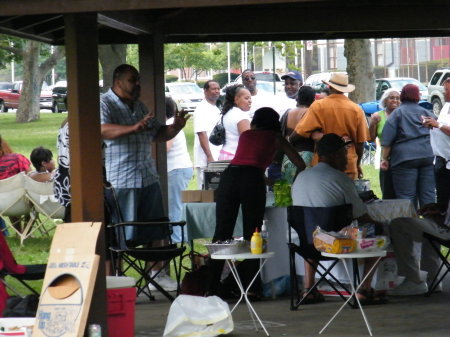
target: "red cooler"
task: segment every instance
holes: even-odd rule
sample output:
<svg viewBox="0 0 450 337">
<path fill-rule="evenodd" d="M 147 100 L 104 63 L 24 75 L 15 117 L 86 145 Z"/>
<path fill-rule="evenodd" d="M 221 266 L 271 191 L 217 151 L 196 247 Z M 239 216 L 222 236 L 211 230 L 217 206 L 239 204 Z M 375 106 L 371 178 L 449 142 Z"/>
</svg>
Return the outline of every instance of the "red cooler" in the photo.
<svg viewBox="0 0 450 337">
<path fill-rule="evenodd" d="M 136 295 L 135 280 L 130 277 L 115 277 L 107 276 L 107 311 L 108 337 L 134 337 L 135 313 L 135 303 Z"/>
</svg>

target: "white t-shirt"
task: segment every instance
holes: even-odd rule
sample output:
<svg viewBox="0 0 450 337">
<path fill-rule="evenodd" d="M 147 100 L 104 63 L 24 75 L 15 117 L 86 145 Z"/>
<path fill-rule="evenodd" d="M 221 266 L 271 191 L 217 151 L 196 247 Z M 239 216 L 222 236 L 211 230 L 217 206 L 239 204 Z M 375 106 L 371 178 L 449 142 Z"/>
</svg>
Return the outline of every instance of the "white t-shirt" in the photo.
<svg viewBox="0 0 450 337">
<path fill-rule="evenodd" d="M 435 156 L 439 156 L 444 158 L 450 161 L 450 137 L 444 133 L 444 132 L 437 128 L 432 128 L 430 131 L 430 142 Z M 437 121 L 444 124 L 444 125 L 449 126 L 450 124 L 450 102 L 446 102 L 442 108 Z"/>
<path fill-rule="evenodd" d="M 209 103 L 205 98 L 199 104 L 195 110 L 193 114 L 194 120 L 193 119 L 194 135 L 194 159 L 195 167 L 207 167 L 207 157 L 202 148 L 200 144 L 199 139 L 197 133 L 202 132 L 206 132 L 208 137 L 216 124 L 220 118 L 220 111 L 217 106 Z M 214 160 L 217 160 L 221 147 L 222 146 L 216 146 L 210 143 L 209 144 L 210 150 Z"/>
<path fill-rule="evenodd" d="M 192 163 L 188 151 L 186 143 L 186 138 L 183 130 L 182 130 L 172 139 L 173 143 L 170 149 L 167 153 L 167 173 L 175 169 L 186 168 L 192 168 Z M 174 119 L 173 117 L 166 121 L 166 124 L 169 125 L 173 123 Z"/>
<path fill-rule="evenodd" d="M 320 162 L 315 166 L 303 171 L 298 175 L 293 184 L 291 190 L 293 205 L 311 207 L 326 207 L 337 206 L 345 204 L 352 204 L 353 217 L 357 218 L 368 212 L 366 206 L 362 201 L 359 196 L 353 181 L 343 172 L 336 170 L 326 163 Z"/>
<path fill-rule="evenodd" d="M 279 114 L 281 116 L 289 109 L 293 109 L 297 107 L 297 103 L 296 99 L 289 98 L 287 95 L 280 95 L 278 96 L 277 97 L 277 108 L 275 109 Z"/>
<path fill-rule="evenodd" d="M 234 107 L 226 113 L 223 119 L 223 123 L 226 131 L 225 143 L 221 149 L 232 154 L 235 154 L 237 147 L 239 139 L 239 134 L 237 125 L 240 121 L 245 120 L 250 120 L 249 115 L 248 117 L 248 112 L 244 111 L 237 107 Z"/>
<path fill-rule="evenodd" d="M 248 112 L 250 120 L 253 118 L 254 112 L 258 109 L 262 107 L 268 107 L 272 108 L 276 111 L 278 111 L 277 108 L 277 99 L 275 95 L 267 93 L 262 90 L 258 90 L 257 94 L 253 96 L 251 96 L 252 103 L 251 104 L 251 108 Z"/>
</svg>

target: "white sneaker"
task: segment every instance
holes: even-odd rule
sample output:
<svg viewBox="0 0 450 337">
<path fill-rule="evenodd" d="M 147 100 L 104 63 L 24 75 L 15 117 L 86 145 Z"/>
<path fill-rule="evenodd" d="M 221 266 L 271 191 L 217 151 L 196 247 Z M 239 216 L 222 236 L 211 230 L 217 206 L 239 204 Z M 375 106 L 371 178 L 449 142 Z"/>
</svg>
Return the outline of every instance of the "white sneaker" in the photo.
<svg viewBox="0 0 450 337">
<path fill-rule="evenodd" d="M 155 282 L 157 282 L 164 290 L 169 291 L 176 291 L 177 289 L 177 282 L 170 278 L 170 276 L 166 275 L 159 275 L 155 278 Z M 157 291 L 157 288 L 150 283 L 149 284 L 148 286 L 150 291 Z"/>
<path fill-rule="evenodd" d="M 388 291 L 387 294 L 390 296 L 404 296 L 419 295 L 427 293 L 428 289 L 427 283 L 423 281 L 419 283 L 416 283 L 405 279 L 400 285 L 393 289 Z"/>
</svg>

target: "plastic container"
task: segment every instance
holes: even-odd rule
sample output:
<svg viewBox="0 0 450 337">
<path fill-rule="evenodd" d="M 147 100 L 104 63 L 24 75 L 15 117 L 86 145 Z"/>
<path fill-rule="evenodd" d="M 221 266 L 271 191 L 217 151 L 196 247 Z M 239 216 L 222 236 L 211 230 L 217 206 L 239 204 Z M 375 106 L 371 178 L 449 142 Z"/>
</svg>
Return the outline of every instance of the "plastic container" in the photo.
<svg viewBox="0 0 450 337">
<path fill-rule="evenodd" d="M 107 276 L 107 309 L 108 337 L 134 337 L 135 311 L 136 290 L 135 285 L 135 280 L 130 277 L 113 277 Z"/>
<path fill-rule="evenodd" d="M 260 233 L 262 240 L 262 249 L 263 253 L 267 252 L 268 250 L 268 241 L 269 235 L 267 229 L 267 220 L 263 220 L 263 223 L 261 229 L 261 233 Z"/>
<path fill-rule="evenodd" d="M 226 255 L 231 254 L 248 253 L 250 250 L 250 246 L 248 241 L 234 241 L 230 243 L 214 243 L 204 244 L 205 246 L 208 250 L 209 254 L 215 254 Z"/>
<path fill-rule="evenodd" d="M 258 230 L 258 228 L 256 228 L 251 239 L 251 253 L 254 254 L 262 254 L 263 250 L 263 241 L 261 237 L 260 233 Z"/>
</svg>

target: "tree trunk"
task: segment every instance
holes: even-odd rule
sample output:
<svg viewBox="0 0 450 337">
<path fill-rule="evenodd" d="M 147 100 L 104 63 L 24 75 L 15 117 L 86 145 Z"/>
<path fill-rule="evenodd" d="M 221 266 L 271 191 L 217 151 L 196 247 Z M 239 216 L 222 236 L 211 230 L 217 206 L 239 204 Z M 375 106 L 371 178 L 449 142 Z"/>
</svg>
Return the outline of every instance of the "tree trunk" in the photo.
<svg viewBox="0 0 450 337">
<path fill-rule="evenodd" d="M 358 103 L 366 102 L 375 100 L 375 82 L 373 65 L 369 39 L 346 39 L 344 46 L 345 48 L 344 55 L 347 59 L 347 71 L 349 78 L 349 83 L 355 84 L 356 89 L 351 93 L 349 94 L 349 98 Z"/>
<path fill-rule="evenodd" d="M 126 53 L 127 45 L 123 44 L 115 44 L 113 45 L 101 45 L 98 49 L 100 65 L 101 65 L 103 73 L 103 88 L 101 88 L 101 92 L 106 92 L 112 85 L 112 80 L 113 73 L 116 67 L 122 64 L 126 63 Z"/>
<path fill-rule="evenodd" d="M 23 81 L 21 94 L 19 102 L 19 107 L 16 113 L 16 122 L 20 123 L 24 123 L 40 119 L 40 94 L 45 75 L 49 72 L 51 68 L 55 66 L 58 61 L 64 56 L 65 52 L 62 47 L 57 47 L 51 56 L 46 59 L 40 66 L 39 63 L 39 58 L 41 46 L 41 43 L 36 41 L 26 40 L 23 50 Z"/>
<path fill-rule="evenodd" d="M 39 101 L 43 78 L 39 73 L 39 57 L 41 45 L 39 42 L 28 40 L 24 44 L 23 61 L 23 80 L 21 93 L 19 102 L 19 106 L 16 113 L 16 122 L 20 123 L 24 123 L 40 119 L 39 118 L 39 114 L 40 110 L 39 105 Z"/>
</svg>

